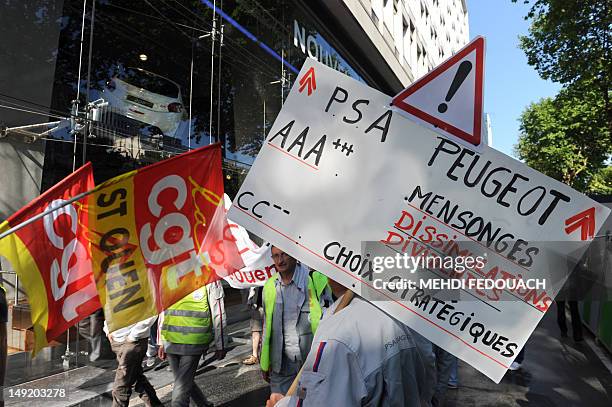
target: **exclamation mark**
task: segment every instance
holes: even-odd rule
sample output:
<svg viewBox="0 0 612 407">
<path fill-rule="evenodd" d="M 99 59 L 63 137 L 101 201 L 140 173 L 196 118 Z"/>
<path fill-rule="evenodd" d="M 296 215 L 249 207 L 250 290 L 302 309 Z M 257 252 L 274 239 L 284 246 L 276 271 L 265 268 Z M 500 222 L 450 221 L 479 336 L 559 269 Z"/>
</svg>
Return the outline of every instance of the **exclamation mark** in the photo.
<svg viewBox="0 0 612 407">
<path fill-rule="evenodd" d="M 445 102 L 449 102 L 457 91 L 468 75 L 472 68 L 472 63 L 469 61 L 463 61 L 459 66 L 456 73 L 449 90 L 445 98 Z M 438 111 L 441 113 L 445 113 L 447 111 L 448 107 L 446 103 L 441 103 L 438 107 Z"/>
</svg>

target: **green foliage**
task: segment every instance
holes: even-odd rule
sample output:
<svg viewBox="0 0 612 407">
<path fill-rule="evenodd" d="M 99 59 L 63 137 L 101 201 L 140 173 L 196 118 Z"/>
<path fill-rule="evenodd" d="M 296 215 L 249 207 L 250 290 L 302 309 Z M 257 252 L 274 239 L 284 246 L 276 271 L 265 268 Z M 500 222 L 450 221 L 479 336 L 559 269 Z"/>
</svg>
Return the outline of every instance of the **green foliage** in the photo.
<svg viewBox="0 0 612 407">
<path fill-rule="evenodd" d="M 532 6 L 526 18 L 531 20 L 529 35 L 520 37 L 520 46 L 527 55 L 528 63 L 534 67 L 542 78 L 559 82 L 565 85 L 556 97 L 542 100 L 527 107 L 520 119 L 521 134 L 516 149 L 517 155 L 532 167 L 581 191 L 604 190 L 607 174 L 606 163 L 612 153 L 612 110 L 610 106 L 610 88 L 612 73 L 612 41 L 610 30 L 612 23 L 612 1 L 605 0 L 524 0 Z"/>
<path fill-rule="evenodd" d="M 517 156 L 533 168 L 543 173 L 582 191 L 586 190 L 594 175 L 602 169 L 612 150 L 612 143 L 606 121 L 600 114 L 603 103 L 596 92 L 571 87 L 562 90 L 554 99 L 548 98 L 532 104 L 524 111 L 520 119 L 521 134 L 516 149 Z"/>
<path fill-rule="evenodd" d="M 610 84 L 612 57 L 610 35 L 610 27 L 612 23 L 612 3 L 608 0 L 535 0 L 527 17 L 532 19 L 529 35 L 521 37 L 521 48 L 525 51 L 530 65 L 534 66 L 543 78 L 566 84 L 587 80 Z"/>
<path fill-rule="evenodd" d="M 594 175 L 588 188 L 587 192 L 595 194 L 604 195 L 612 195 L 612 166 L 607 166 Z"/>
<path fill-rule="evenodd" d="M 608 130 L 612 129 L 612 107 L 610 103 L 610 93 L 612 81 L 612 37 L 610 29 L 612 25 L 612 1 L 605 0 L 524 0 L 526 4 L 531 3 L 530 13 L 524 18 L 532 20 L 528 36 L 520 36 L 520 46 L 524 51 L 528 59 L 528 63 L 536 69 L 542 78 L 551 80 L 567 85 L 585 87 L 586 84 L 598 93 L 603 102 L 600 114 L 605 116 L 608 123 Z"/>
</svg>

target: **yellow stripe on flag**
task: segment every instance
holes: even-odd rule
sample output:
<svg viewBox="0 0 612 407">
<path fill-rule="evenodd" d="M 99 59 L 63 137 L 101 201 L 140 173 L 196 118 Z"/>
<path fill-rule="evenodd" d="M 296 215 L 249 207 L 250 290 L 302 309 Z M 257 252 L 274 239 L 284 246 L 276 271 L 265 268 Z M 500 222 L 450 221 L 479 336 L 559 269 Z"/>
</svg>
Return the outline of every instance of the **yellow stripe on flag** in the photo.
<svg viewBox="0 0 612 407">
<path fill-rule="evenodd" d="M 35 261 L 31 255 L 27 248 L 17 234 L 14 233 L 0 240 L 0 254 L 8 260 L 13 270 L 15 270 L 26 293 L 30 304 L 32 321 L 35 337 L 33 356 L 37 354 L 39 350 L 48 345 L 46 334 L 46 330 L 48 323 L 48 312 L 47 293 L 43 279 Z M 5 221 L 0 226 L 0 233 L 4 232 L 10 228 L 9 224 Z"/>
<path fill-rule="evenodd" d="M 100 300 L 105 313 L 110 332 L 158 314 L 154 295 L 155 289 L 149 276 L 142 254 L 135 219 L 137 209 L 134 205 L 134 177 L 136 170 L 113 179 L 99 186 L 89 202 L 95 209 L 89 213 L 96 220 L 90 219 L 90 224 L 93 228 L 90 233 L 93 268 Z"/>
</svg>

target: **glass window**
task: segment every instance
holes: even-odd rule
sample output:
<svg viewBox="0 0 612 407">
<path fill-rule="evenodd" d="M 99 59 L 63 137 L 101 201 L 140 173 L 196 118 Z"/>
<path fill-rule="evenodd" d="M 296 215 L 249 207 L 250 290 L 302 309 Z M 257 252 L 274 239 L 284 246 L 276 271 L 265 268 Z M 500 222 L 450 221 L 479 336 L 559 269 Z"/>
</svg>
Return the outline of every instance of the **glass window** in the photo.
<svg viewBox="0 0 612 407">
<path fill-rule="evenodd" d="M 129 84 L 170 98 L 178 98 L 180 91 L 180 87 L 174 82 L 159 75 L 157 75 L 140 68 L 128 68 L 119 72 L 115 77 Z"/>
<path fill-rule="evenodd" d="M 325 27 L 305 1 L 283 0 L 185 0 L 163 1 L 109 0 L 88 2 L 83 10 L 83 1 L 33 0 L 26 2 L 6 2 L 0 9 L 1 29 L 7 46 L 5 59 L 15 62 L 5 67 L 1 83 L 3 94 L 21 98 L 36 107 L 33 115 L 20 115 L 12 123 L 24 125 L 50 121 L 49 114 L 66 118 L 57 129 L 45 134 L 39 148 L 43 151 L 42 190 L 48 189 L 86 161 L 93 162 L 96 183 L 198 147 L 218 142 L 222 145 L 226 193 L 233 197 L 254 161 L 306 58 L 310 57 L 363 82 L 363 76 L 334 34 L 335 27 Z M 49 366 L 59 372 L 63 369 L 65 346 L 49 352 Z M 20 372 L 17 380 L 28 381 L 45 369 L 37 367 L 28 372 Z M 74 352 L 76 332 L 74 328 L 66 340 Z M 79 364 L 85 363 L 87 358 L 79 357 Z M 72 358 L 69 365 L 73 368 L 76 361 Z M 86 342 L 78 344 L 84 350 Z"/>
</svg>

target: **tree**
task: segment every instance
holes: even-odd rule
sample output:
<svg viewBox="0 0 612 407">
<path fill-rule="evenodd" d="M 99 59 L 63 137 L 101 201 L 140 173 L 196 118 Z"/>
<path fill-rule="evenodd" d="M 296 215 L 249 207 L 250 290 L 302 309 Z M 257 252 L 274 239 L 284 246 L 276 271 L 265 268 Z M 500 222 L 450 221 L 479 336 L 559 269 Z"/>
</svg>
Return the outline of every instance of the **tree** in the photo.
<svg viewBox="0 0 612 407">
<path fill-rule="evenodd" d="M 541 77 L 561 83 L 565 86 L 556 97 L 544 99 L 527 107 L 520 119 L 521 134 L 516 149 L 517 156 L 534 168 L 581 191 L 604 191 L 607 171 L 606 163 L 612 153 L 612 110 L 610 104 L 610 86 L 612 82 L 612 40 L 609 28 L 612 24 L 612 3 L 608 0 L 524 0 L 524 4 L 532 4 L 526 19 L 532 19 L 528 35 L 520 37 L 520 46 L 527 55 L 528 63 L 534 67 Z"/>
<path fill-rule="evenodd" d="M 595 174 L 589 186 L 588 191 L 590 193 L 602 195 L 612 195 L 612 166 L 607 166 Z"/>
<path fill-rule="evenodd" d="M 605 118 L 600 115 L 603 102 L 596 91 L 569 87 L 561 90 L 555 98 L 546 98 L 530 105 L 520 117 L 520 136 L 516 151 L 517 156 L 533 168 L 549 176 L 567 184 L 580 191 L 587 191 L 594 176 L 606 167 L 605 163 L 612 150 L 612 142 Z"/>
<path fill-rule="evenodd" d="M 610 104 L 610 86 L 612 82 L 612 41 L 610 30 L 612 23 L 612 2 L 608 0 L 524 0 L 526 4 L 531 3 L 531 7 L 526 19 L 532 19 L 529 35 L 520 37 L 520 47 L 525 51 L 530 65 L 534 66 L 542 78 L 549 79 L 567 85 L 592 86 L 603 102 L 601 114 L 605 115 L 609 131 L 612 123 L 612 110 Z"/>
</svg>

